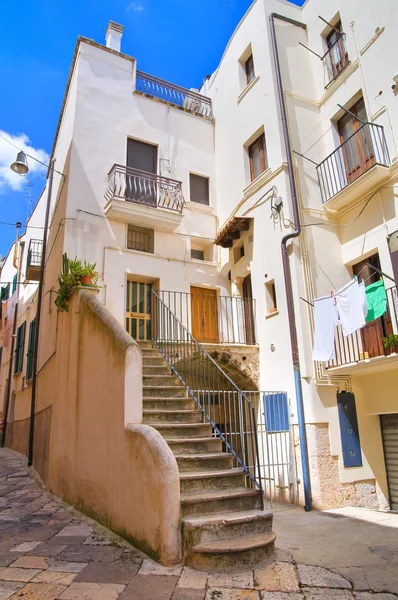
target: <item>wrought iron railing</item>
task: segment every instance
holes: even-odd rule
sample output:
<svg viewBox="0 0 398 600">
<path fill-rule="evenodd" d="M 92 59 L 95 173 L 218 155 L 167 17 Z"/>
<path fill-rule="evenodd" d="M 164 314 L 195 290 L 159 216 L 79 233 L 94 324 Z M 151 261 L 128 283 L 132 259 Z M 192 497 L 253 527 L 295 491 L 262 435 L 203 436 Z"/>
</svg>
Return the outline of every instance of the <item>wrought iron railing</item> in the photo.
<svg viewBox="0 0 398 600">
<path fill-rule="evenodd" d="M 204 291 L 203 294 L 198 294 L 169 291 L 156 291 L 160 298 L 183 325 L 200 343 L 239 344 L 252 345 L 256 344 L 255 318 L 255 299 L 212 295 Z"/>
<path fill-rule="evenodd" d="M 115 164 L 108 174 L 108 184 L 105 196 L 107 202 L 113 199 L 119 199 L 151 207 L 167 209 L 172 211 L 181 213 L 185 202 L 182 190 L 182 182 L 166 177 L 120 165 Z"/>
<path fill-rule="evenodd" d="M 259 474 L 259 452 L 255 408 L 245 393 L 240 390 L 203 347 L 184 326 L 155 291 L 153 291 L 153 307 L 154 321 L 153 342 L 187 390 L 189 395 L 202 411 L 204 419 L 212 425 L 214 436 L 222 440 L 224 449 L 233 455 L 235 466 L 245 470 L 248 487 L 254 487 L 259 491 L 263 508 L 262 480 Z"/>
<path fill-rule="evenodd" d="M 29 243 L 28 253 L 27 260 L 27 264 L 28 268 L 31 267 L 40 267 L 41 265 L 43 246 L 43 240 L 31 239 Z"/>
<path fill-rule="evenodd" d="M 387 294 L 387 309 L 385 314 L 377 319 L 368 323 L 365 327 L 346 337 L 343 334 L 341 326 L 335 327 L 335 358 L 328 363 L 328 368 L 332 368 L 355 363 L 360 361 L 382 356 L 388 355 L 392 353 L 398 353 L 398 292 L 397 287 L 393 286 L 386 290 Z M 397 343 L 394 345 L 394 336 Z"/>
<path fill-rule="evenodd" d="M 345 33 L 342 33 L 340 37 L 332 44 L 322 58 L 325 69 L 325 75 L 326 83 L 325 87 L 328 87 L 348 65 L 350 63 L 346 47 L 346 39 Z"/>
<path fill-rule="evenodd" d="M 364 123 L 358 130 L 349 137 L 321 163 L 317 167 L 317 171 L 323 204 L 330 199 L 376 165 L 389 166 L 390 160 L 383 127 L 373 123 Z"/>
<path fill-rule="evenodd" d="M 153 97 L 191 112 L 209 118 L 213 118 L 211 99 L 196 92 L 184 88 L 140 71 L 136 72 L 136 91 L 150 97 Z"/>
</svg>

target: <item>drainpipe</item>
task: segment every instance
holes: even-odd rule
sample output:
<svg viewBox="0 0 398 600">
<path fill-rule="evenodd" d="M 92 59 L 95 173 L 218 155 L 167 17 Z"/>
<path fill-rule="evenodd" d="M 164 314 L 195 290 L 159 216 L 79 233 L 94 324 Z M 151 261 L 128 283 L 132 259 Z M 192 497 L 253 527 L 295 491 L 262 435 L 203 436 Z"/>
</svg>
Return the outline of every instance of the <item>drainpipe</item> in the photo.
<svg viewBox="0 0 398 600">
<path fill-rule="evenodd" d="M 295 387 L 299 429 L 305 504 L 305 510 L 309 512 L 312 508 L 311 485 L 309 467 L 307 438 L 305 424 L 305 417 L 302 388 L 298 345 L 290 264 L 288 254 L 287 243 L 300 235 L 301 229 L 295 180 L 292 160 L 292 156 L 281 73 L 275 30 L 275 18 L 305 29 L 307 25 L 276 13 L 272 13 L 269 18 L 275 70 L 284 140 L 288 170 L 293 213 L 293 221 L 296 229 L 283 237 L 281 243 L 282 259 L 286 294 L 292 358 L 294 373 Z"/>
</svg>

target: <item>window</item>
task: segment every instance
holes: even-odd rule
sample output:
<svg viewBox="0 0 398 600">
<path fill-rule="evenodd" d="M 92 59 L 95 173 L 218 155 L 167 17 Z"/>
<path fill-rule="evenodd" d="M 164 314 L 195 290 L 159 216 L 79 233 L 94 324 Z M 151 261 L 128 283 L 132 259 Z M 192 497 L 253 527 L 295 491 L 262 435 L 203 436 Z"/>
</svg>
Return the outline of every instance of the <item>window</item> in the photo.
<svg viewBox="0 0 398 600">
<path fill-rule="evenodd" d="M 266 301 L 266 311 L 268 315 L 272 314 L 277 312 L 277 302 L 275 284 L 273 279 L 272 281 L 265 283 Z"/>
<path fill-rule="evenodd" d="M 25 335 L 26 325 L 26 321 L 24 321 L 17 331 L 16 344 L 15 354 L 14 369 L 14 374 L 18 374 L 18 373 L 22 372 L 23 367 L 24 351 Z"/>
<path fill-rule="evenodd" d="M 154 253 L 154 230 L 129 224 L 127 232 L 127 248 L 144 252 L 150 253 Z"/>
<path fill-rule="evenodd" d="M 263 132 L 248 148 L 248 150 L 250 165 L 250 173 L 251 181 L 257 178 L 260 174 L 264 172 L 268 166 L 267 164 L 265 142 L 265 136 Z"/>
<path fill-rule="evenodd" d="M 195 202 L 200 204 L 209 205 L 209 178 L 197 175 L 190 173 L 190 198 L 191 202 Z"/>
<path fill-rule="evenodd" d="M 191 258 L 197 260 L 205 260 L 205 255 L 204 250 L 195 249 L 191 248 Z"/>
<path fill-rule="evenodd" d="M 26 381 L 30 380 L 33 374 L 34 352 L 35 343 L 36 325 L 36 318 L 31 321 L 29 328 L 28 347 L 27 354 L 26 377 Z"/>
<path fill-rule="evenodd" d="M 246 60 L 245 64 L 245 68 L 247 83 L 248 85 L 253 78 L 254 80 L 255 75 L 254 66 L 253 55 L 250 55 L 248 59 Z"/>
<path fill-rule="evenodd" d="M 241 245 L 234 248 L 234 263 L 236 264 L 239 260 L 245 256 L 245 251 L 244 246 L 242 243 Z"/>
<path fill-rule="evenodd" d="M 17 287 L 18 273 L 16 273 L 13 278 L 12 289 L 12 294 L 16 291 Z"/>
<path fill-rule="evenodd" d="M 341 20 L 339 20 L 333 28 L 331 32 L 325 37 L 325 41 L 327 48 L 327 52 L 325 57 L 328 74 L 329 83 L 335 79 L 339 74 L 349 63 L 345 40 L 345 34 L 343 33 Z"/>
</svg>

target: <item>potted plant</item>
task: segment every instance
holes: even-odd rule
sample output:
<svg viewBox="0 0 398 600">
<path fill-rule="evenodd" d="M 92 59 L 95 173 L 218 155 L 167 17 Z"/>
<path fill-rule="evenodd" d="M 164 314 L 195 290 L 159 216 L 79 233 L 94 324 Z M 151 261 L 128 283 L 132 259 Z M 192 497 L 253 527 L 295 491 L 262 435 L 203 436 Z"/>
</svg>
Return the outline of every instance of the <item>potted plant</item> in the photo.
<svg viewBox="0 0 398 600">
<path fill-rule="evenodd" d="M 90 263 L 85 260 L 81 267 L 81 272 L 80 281 L 81 285 L 88 286 L 96 286 L 99 277 L 99 273 L 95 271 L 96 263 Z"/>
<path fill-rule="evenodd" d="M 74 259 L 68 259 L 66 252 L 63 256 L 63 261 L 62 272 L 58 279 L 59 288 L 55 302 L 56 305 L 59 311 L 69 311 L 69 300 L 74 290 L 81 285 L 85 285 L 96 286 L 99 277 L 99 273 L 95 271 L 95 264 L 91 264 L 76 258 Z"/>
<path fill-rule="evenodd" d="M 393 352 L 398 354 L 398 335 L 396 334 L 392 334 L 392 333 L 387 336 L 382 338 L 382 341 L 384 350 L 384 354 L 388 356 L 389 355 Z"/>
<path fill-rule="evenodd" d="M 382 340 L 383 347 L 384 351 L 384 355 L 388 356 L 389 355 L 391 354 L 391 349 L 389 345 L 389 342 L 388 337 L 383 337 Z"/>
</svg>

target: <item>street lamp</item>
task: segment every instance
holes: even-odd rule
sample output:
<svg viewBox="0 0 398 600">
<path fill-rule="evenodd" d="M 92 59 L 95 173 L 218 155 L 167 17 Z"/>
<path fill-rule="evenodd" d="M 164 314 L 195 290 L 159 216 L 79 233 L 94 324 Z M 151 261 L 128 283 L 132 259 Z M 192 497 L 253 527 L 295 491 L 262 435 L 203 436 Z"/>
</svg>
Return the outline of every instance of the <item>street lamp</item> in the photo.
<svg viewBox="0 0 398 600">
<path fill-rule="evenodd" d="M 40 326 L 42 303 L 44 274 L 48 227 L 54 171 L 55 158 L 51 158 L 49 166 L 29 155 L 34 160 L 42 164 L 48 168 L 47 174 L 48 184 L 47 200 L 43 233 L 43 240 L 39 282 L 38 289 L 38 298 L 35 333 L 33 360 L 33 367 L 31 389 L 31 400 L 30 423 L 29 438 L 28 461 L 28 466 L 32 465 L 33 458 L 35 415 L 36 398 L 37 384 L 37 366 L 39 339 Z M 10 165 L 11 170 L 21 176 L 26 176 L 29 171 L 27 156 L 23 151 L 19 151 L 16 158 L 15 162 Z M 5 440 L 7 421 L 7 414 L 4 424 L 4 440 Z M 9 394 L 11 387 L 9 386 Z"/>
</svg>

